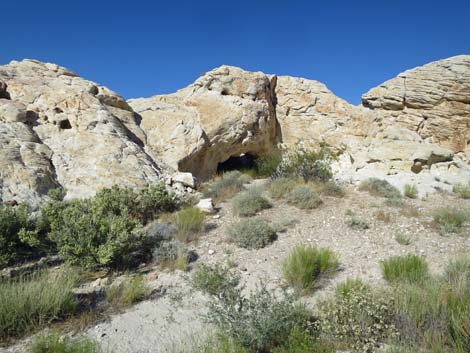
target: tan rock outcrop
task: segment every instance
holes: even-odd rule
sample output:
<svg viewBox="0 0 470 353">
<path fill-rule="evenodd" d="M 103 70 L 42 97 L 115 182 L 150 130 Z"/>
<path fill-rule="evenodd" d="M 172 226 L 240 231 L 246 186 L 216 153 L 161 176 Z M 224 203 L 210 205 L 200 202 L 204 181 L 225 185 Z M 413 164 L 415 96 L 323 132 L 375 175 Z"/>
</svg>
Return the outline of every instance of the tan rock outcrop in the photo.
<svg viewBox="0 0 470 353">
<path fill-rule="evenodd" d="M 277 130 L 274 103 L 275 78 L 271 78 L 264 74 L 247 72 L 235 67 L 222 66 L 202 76 L 193 84 L 173 94 L 130 100 L 129 104 L 142 118 L 141 126 L 147 136 L 147 144 L 153 155 L 158 156 L 174 169 L 191 172 L 196 178 L 207 179 L 217 171 L 218 164 L 234 156 L 249 152 L 258 155 L 268 154 L 276 145 Z"/>
</svg>

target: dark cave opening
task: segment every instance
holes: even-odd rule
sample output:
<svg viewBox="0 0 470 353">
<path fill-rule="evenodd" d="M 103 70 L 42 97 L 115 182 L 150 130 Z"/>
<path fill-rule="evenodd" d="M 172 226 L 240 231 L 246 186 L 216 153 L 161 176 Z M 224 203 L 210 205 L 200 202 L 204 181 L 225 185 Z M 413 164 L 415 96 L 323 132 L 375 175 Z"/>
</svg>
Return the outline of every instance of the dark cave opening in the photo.
<svg viewBox="0 0 470 353">
<path fill-rule="evenodd" d="M 65 120 L 61 120 L 59 123 L 59 128 L 62 129 L 71 129 L 72 127 L 69 120 L 67 119 Z"/>
<path fill-rule="evenodd" d="M 217 169 L 217 174 L 235 170 L 243 170 L 256 169 L 256 163 L 257 155 L 250 153 L 245 153 L 238 156 L 232 156 L 224 162 L 219 163 Z"/>
</svg>

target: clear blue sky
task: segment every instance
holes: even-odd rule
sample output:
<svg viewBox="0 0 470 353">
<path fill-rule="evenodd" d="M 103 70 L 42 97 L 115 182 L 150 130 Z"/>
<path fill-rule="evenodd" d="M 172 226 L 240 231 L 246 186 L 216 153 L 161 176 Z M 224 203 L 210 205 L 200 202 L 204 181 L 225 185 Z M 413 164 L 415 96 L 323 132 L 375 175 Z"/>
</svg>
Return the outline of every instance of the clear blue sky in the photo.
<svg viewBox="0 0 470 353">
<path fill-rule="evenodd" d="M 470 0 L 416 1 L 410 0 L 376 1 L 298 1 L 292 0 L 170 1 L 44 0 L 5 0 L 0 3 L 2 35 L 0 46 L 0 65 L 14 59 L 33 58 L 66 66 L 86 78 L 104 84 L 127 98 L 174 92 L 192 82 L 202 73 L 223 64 L 235 65 L 250 70 L 305 77 L 322 81 L 336 94 L 355 104 L 359 102 L 361 94 L 402 71 L 431 61 L 459 54 L 470 54 Z"/>
</svg>

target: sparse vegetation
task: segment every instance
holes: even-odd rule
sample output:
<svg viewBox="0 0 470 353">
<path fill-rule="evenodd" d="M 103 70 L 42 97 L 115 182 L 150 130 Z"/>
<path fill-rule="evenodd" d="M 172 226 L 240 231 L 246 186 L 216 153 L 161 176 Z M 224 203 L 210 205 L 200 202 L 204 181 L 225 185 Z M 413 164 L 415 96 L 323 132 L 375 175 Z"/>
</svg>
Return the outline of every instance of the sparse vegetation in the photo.
<svg viewBox="0 0 470 353">
<path fill-rule="evenodd" d="M 371 178 L 361 182 L 359 186 L 359 190 L 369 192 L 371 195 L 383 197 L 389 199 L 401 199 L 402 196 L 399 190 L 395 187 L 391 185 L 388 181 L 380 179 L 375 178 Z"/>
<path fill-rule="evenodd" d="M 238 171 L 229 171 L 231 172 L 224 173 L 221 178 L 211 183 L 205 191 L 203 196 L 213 198 L 215 202 L 220 202 L 230 198 L 245 188 L 242 186 L 250 181 L 251 181 L 251 177 Z"/>
<path fill-rule="evenodd" d="M 270 185 L 269 191 L 269 195 L 274 199 L 280 199 L 284 197 L 295 188 L 298 184 L 296 180 L 291 178 L 281 177 L 282 178 L 277 178 L 272 181 Z"/>
<path fill-rule="evenodd" d="M 350 219 L 349 219 L 347 223 L 352 229 L 359 230 L 365 230 L 370 228 L 369 223 L 365 220 L 355 215 L 352 215 Z"/>
<path fill-rule="evenodd" d="M 233 212 L 237 215 L 245 217 L 248 216 L 254 216 L 260 211 L 267 208 L 272 207 L 270 203 L 262 194 L 262 190 L 258 188 L 252 187 L 236 196 L 233 198 L 232 203 Z"/>
<path fill-rule="evenodd" d="M 124 308 L 144 299 L 149 295 L 150 291 L 146 282 L 142 275 L 137 275 L 135 276 L 126 278 L 121 282 L 115 285 L 111 285 L 106 291 L 106 298 L 107 302 L 113 305 L 113 307 L 119 307 Z"/>
<path fill-rule="evenodd" d="M 329 196 L 340 198 L 344 197 L 346 194 L 346 192 L 343 186 L 333 181 L 329 181 L 325 183 L 324 183 L 322 187 L 322 194 Z"/>
<path fill-rule="evenodd" d="M 392 219 L 390 213 L 387 212 L 383 210 L 380 210 L 375 213 L 375 217 L 376 219 L 385 223 L 390 223 Z"/>
<path fill-rule="evenodd" d="M 339 263 L 337 255 L 333 253 L 330 249 L 324 248 L 318 248 L 314 246 L 306 245 L 298 245 L 292 250 L 282 264 L 282 272 L 285 279 L 289 284 L 298 290 L 306 292 L 313 290 L 318 284 L 319 279 L 327 277 L 333 274 L 338 269 Z"/>
<path fill-rule="evenodd" d="M 276 234 L 273 228 L 264 220 L 257 218 L 249 218 L 233 225 L 228 228 L 228 233 L 232 241 L 239 246 L 244 248 L 253 249 L 262 248 L 274 241 L 276 237 Z"/>
<path fill-rule="evenodd" d="M 187 247 L 183 243 L 176 239 L 170 239 L 159 242 L 153 251 L 153 259 L 154 263 L 162 267 L 167 268 L 171 270 L 178 269 L 183 271 L 186 270 L 187 265 L 189 261 L 189 253 Z"/>
<path fill-rule="evenodd" d="M 452 208 L 446 207 L 448 208 L 441 208 L 435 211 L 433 217 L 434 221 L 439 225 L 442 234 L 453 233 L 458 233 L 469 216 L 463 211 L 456 208 Z"/>
<path fill-rule="evenodd" d="M 411 244 L 412 240 L 412 236 L 410 235 L 408 235 L 402 232 L 397 232 L 395 235 L 395 240 L 401 245 L 406 245 L 404 246 Z"/>
<path fill-rule="evenodd" d="M 73 339 L 65 336 L 61 337 L 58 333 L 51 333 L 53 334 L 41 335 L 35 338 L 34 339 L 30 347 L 30 352 L 33 353 L 101 353 L 102 351 L 96 342 L 87 338 L 77 338 Z"/>
<path fill-rule="evenodd" d="M 403 282 L 416 283 L 426 280 L 429 275 L 428 270 L 428 266 L 426 262 L 423 258 L 416 255 L 409 254 L 405 256 L 395 256 L 381 262 L 381 264 L 383 275 L 386 280 L 391 283 Z"/>
<path fill-rule="evenodd" d="M 0 339 L 21 336 L 36 328 L 63 318 L 75 312 L 76 304 L 73 297 L 72 290 L 78 281 L 78 277 L 70 269 L 56 272 L 42 272 L 15 280 L 12 280 L 0 283 Z"/>
<path fill-rule="evenodd" d="M 453 186 L 453 192 L 457 194 L 460 197 L 464 199 L 470 199 L 470 185 L 457 184 Z"/>
<path fill-rule="evenodd" d="M 211 266 L 205 264 L 201 264 L 197 269 L 192 278 L 193 287 L 205 293 L 213 295 L 217 295 L 231 288 L 235 287 L 239 284 L 240 278 L 239 276 L 231 275 L 230 273 L 230 269 L 219 264 Z"/>
<path fill-rule="evenodd" d="M 404 195 L 409 198 L 414 199 L 416 199 L 418 196 L 418 190 L 416 185 L 412 184 L 406 184 L 404 188 Z"/>
<path fill-rule="evenodd" d="M 188 242 L 192 240 L 197 237 L 197 234 L 201 232 L 204 228 L 204 220 L 205 216 L 202 211 L 194 207 L 187 207 L 175 213 L 173 218 L 173 222 L 177 229 L 177 233 L 176 235 L 177 239 L 183 242 Z"/>
<path fill-rule="evenodd" d="M 317 208 L 323 203 L 318 194 L 306 186 L 296 186 L 287 196 L 287 200 L 288 204 L 293 205 L 301 209 L 312 209 Z"/>
</svg>

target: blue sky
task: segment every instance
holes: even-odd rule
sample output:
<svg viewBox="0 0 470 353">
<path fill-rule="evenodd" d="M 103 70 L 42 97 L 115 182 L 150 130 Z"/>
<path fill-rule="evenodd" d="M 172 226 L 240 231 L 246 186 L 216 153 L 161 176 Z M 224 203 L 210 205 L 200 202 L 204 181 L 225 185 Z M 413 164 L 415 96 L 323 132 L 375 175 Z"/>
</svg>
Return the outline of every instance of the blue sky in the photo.
<svg viewBox="0 0 470 353">
<path fill-rule="evenodd" d="M 223 64 L 239 66 L 248 70 L 304 77 L 321 81 L 339 96 L 355 104 L 359 103 L 361 95 L 371 88 L 407 69 L 432 61 L 459 54 L 470 54 L 470 1 L 404 1 L 400 0 L 390 1 L 294 1 L 259 0 L 207 1 L 118 1 L 97 0 L 55 1 L 8 0 L 0 4 L 2 31 L 0 50 L 0 64 L 25 58 L 54 62 L 67 67 L 86 78 L 103 84 L 127 98 L 147 96 L 172 92 L 192 82 L 202 73 Z"/>
</svg>

